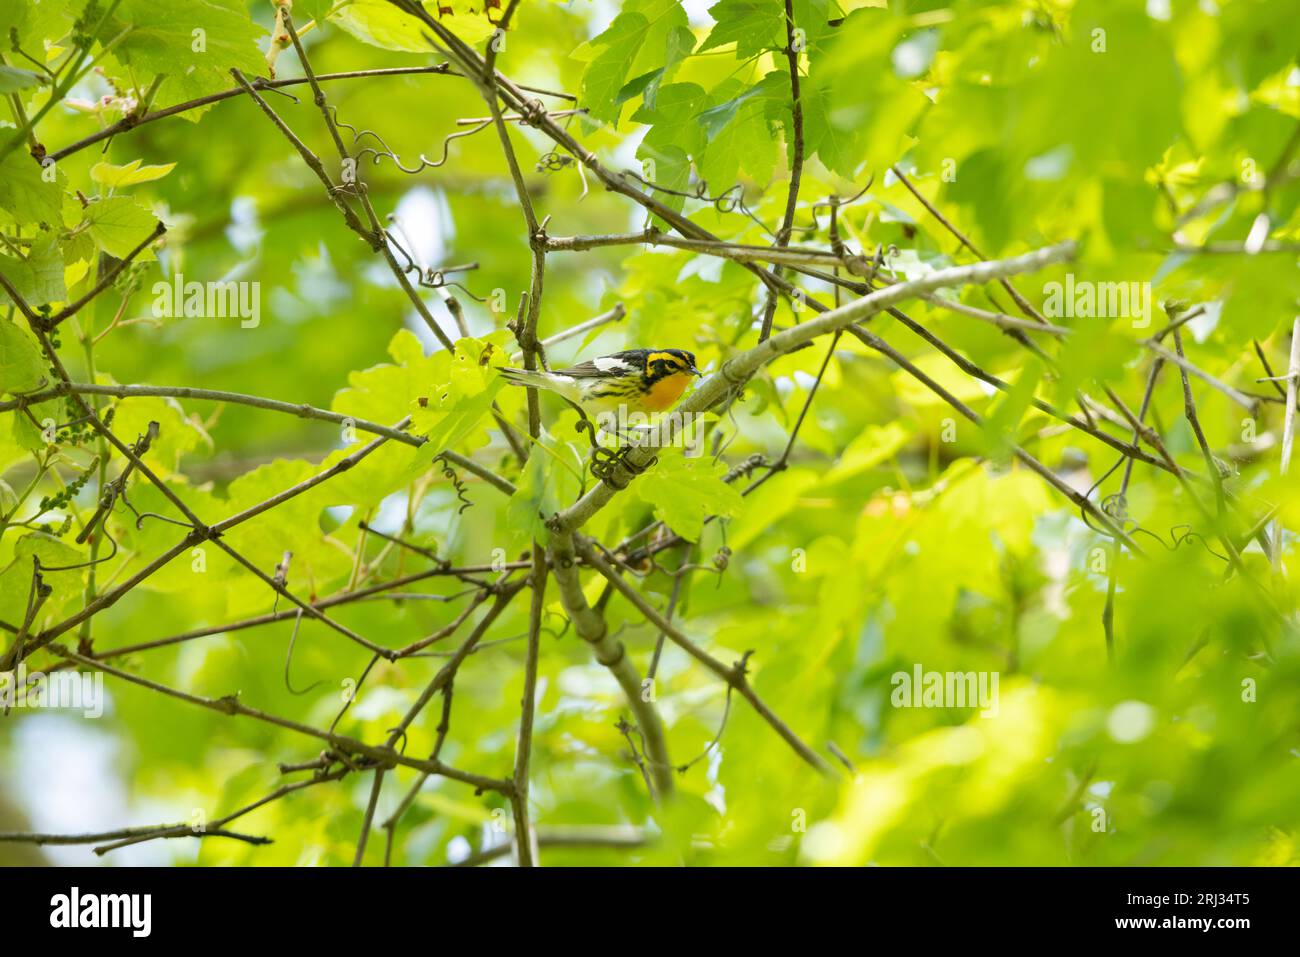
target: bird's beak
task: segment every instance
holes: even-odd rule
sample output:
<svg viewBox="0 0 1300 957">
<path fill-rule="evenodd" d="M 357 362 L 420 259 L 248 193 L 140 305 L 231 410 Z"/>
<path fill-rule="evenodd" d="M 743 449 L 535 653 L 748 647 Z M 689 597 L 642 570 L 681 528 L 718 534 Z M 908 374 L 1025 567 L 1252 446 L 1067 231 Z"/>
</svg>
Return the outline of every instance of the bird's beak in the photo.
<svg viewBox="0 0 1300 957">
<path fill-rule="evenodd" d="M 688 371 L 694 376 L 699 377 L 703 377 L 705 374 L 696 367 L 693 364 Z"/>
</svg>

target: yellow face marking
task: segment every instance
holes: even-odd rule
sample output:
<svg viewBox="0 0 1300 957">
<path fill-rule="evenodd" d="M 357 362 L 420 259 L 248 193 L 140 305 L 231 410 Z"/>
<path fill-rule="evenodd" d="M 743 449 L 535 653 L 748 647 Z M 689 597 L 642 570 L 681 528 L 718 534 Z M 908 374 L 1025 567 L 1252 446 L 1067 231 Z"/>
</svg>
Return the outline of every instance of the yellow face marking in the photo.
<svg viewBox="0 0 1300 957">
<path fill-rule="evenodd" d="M 668 362 L 670 366 L 680 368 L 682 365 L 682 360 L 677 356 L 671 353 L 662 352 L 648 354 L 646 361 L 647 370 L 653 367 L 653 363 L 658 360 L 664 360 Z"/>
<path fill-rule="evenodd" d="M 641 403 L 644 409 L 651 412 L 661 412 L 666 411 L 673 406 L 685 390 L 692 377 L 689 373 L 679 372 L 662 378 L 651 386 Z"/>
</svg>

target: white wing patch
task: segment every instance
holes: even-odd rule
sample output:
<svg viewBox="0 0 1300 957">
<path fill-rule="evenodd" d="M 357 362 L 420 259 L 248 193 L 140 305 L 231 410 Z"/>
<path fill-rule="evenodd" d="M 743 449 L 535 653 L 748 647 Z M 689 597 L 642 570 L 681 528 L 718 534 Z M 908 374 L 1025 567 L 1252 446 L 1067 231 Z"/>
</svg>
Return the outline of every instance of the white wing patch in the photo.
<svg viewBox="0 0 1300 957">
<path fill-rule="evenodd" d="M 593 364 L 599 371 L 607 373 L 614 372 L 626 373 L 632 371 L 632 367 L 622 359 L 611 356 L 596 357 L 592 360 Z"/>
</svg>

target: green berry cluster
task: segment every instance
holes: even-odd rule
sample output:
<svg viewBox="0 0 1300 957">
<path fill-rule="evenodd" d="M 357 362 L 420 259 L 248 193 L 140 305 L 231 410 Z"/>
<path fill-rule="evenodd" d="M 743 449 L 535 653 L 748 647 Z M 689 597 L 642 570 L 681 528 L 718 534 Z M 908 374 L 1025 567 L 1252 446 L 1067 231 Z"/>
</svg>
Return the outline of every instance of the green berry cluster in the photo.
<svg viewBox="0 0 1300 957">
<path fill-rule="evenodd" d="M 88 482 L 93 471 L 93 467 L 87 469 L 75 478 L 62 490 L 55 495 L 42 497 L 39 503 L 41 513 L 62 509 L 66 507 Z M 69 524 L 71 520 L 70 516 L 65 524 Z"/>
<path fill-rule="evenodd" d="M 86 421 L 79 419 L 81 410 L 75 399 L 70 397 L 65 397 L 63 405 L 70 423 L 57 431 L 55 438 L 56 442 L 61 445 L 80 445 L 92 437 L 90 427 Z"/>
<path fill-rule="evenodd" d="M 52 536 L 61 538 L 69 532 L 72 526 L 73 519 L 71 514 L 67 514 L 63 522 L 56 526 L 49 523 L 45 523 L 39 526 L 39 530 Z"/>
<path fill-rule="evenodd" d="M 75 22 L 72 28 L 72 38 L 77 47 L 88 48 L 93 44 L 95 39 L 93 32 L 102 16 L 99 3 L 95 0 L 91 0 L 86 5 L 82 13 Z"/>
<path fill-rule="evenodd" d="M 114 278 L 112 285 L 115 290 L 124 294 L 133 293 L 138 289 L 147 271 L 151 268 L 150 264 L 137 261 L 133 261 Z"/>
</svg>

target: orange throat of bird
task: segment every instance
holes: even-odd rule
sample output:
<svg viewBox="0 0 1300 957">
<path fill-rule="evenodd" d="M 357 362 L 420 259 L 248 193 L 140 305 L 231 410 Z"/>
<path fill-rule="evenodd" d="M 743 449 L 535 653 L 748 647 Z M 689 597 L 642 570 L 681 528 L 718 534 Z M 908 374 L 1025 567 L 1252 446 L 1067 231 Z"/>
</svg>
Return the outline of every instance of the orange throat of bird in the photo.
<svg viewBox="0 0 1300 957">
<path fill-rule="evenodd" d="M 659 380 L 650 387 L 641 404 L 646 411 L 653 412 L 664 412 L 671 408 L 681 396 L 690 382 L 692 377 L 686 373 L 675 373 Z"/>
</svg>

